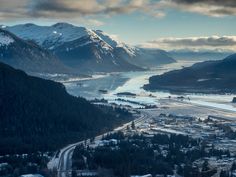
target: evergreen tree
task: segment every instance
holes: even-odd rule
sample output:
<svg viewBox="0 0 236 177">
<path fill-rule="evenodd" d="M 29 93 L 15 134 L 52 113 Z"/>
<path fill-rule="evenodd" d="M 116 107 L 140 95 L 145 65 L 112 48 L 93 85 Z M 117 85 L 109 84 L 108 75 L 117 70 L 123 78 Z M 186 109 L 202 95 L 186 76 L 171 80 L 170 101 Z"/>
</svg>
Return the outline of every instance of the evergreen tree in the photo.
<svg viewBox="0 0 236 177">
<path fill-rule="evenodd" d="M 135 128 L 135 124 L 134 121 L 132 121 L 131 127 L 134 131 Z"/>
<path fill-rule="evenodd" d="M 236 170 L 236 163 L 234 161 L 231 167 L 231 171 L 232 171 Z"/>
<path fill-rule="evenodd" d="M 202 165 L 202 171 L 208 171 L 209 169 L 209 164 L 207 160 L 206 159 Z"/>
</svg>

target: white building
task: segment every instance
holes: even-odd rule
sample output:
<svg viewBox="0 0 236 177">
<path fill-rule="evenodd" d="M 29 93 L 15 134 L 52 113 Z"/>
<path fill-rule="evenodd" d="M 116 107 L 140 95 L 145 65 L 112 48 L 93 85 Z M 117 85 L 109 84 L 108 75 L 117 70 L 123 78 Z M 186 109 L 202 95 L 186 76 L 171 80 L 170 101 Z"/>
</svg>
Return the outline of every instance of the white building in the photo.
<svg viewBox="0 0 236 177">
<path fill-rule="evenodd" d="M 24 175 L 19 176 L 21 177 L 44 177 L 42 175 L 38 174 L 26 174 Z"/>
</svg>

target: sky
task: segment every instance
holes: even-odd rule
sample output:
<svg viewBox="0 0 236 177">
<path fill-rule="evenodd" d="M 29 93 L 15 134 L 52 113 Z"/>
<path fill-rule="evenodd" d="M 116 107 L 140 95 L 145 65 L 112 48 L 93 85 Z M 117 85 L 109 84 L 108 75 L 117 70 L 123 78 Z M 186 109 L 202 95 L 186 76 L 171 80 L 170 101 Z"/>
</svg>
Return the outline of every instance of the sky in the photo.
<svg viewBox="0 0 236 177">
<path fill-rule="evenodd" d="M 204 49 L 231 50 L 236 51 L 236 0 L 0 0 L 0 23 L 4 25 L 13 25 L 23 23 L 35 23 L 39 25 L 50 25 L 59 22 L 67 22 L 79 26 L 84 26 L 93 29 L 100 29 L 112 35 L 129 44 L 152 48 L 160 48 L 168 50 L 175 49 L 182 49 L 186 48 L 195 50 Z"/>
</svg>

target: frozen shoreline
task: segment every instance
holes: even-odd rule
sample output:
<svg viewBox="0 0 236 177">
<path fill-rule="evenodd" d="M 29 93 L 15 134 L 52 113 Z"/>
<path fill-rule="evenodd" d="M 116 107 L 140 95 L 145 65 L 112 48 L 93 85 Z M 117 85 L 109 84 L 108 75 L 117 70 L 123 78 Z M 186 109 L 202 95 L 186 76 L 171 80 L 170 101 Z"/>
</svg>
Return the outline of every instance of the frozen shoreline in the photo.
<svg viewBox="0 0 236 177">
<path fill-rule="evenodd" d="M 137 95 L 134 97 L 121 97 L 134 102 L 138 102 L 142 104 L 159 105 L 159 100 L 170 96 L 174 98 L 175 97 L 183 96 L 190 99 L 189 103 L 215 108 L 219 108 L 227 110 L 236 112 L 236 105 L 234 106 L 231 102 L 236 95 L 224 94 L 226 95 L 214 94 L 197 94 L 195 93 L 191 94 L 189 93 L 175 94 L 168 92 L 160 91 L 152 92 L 144 90 L 142 86 L 148 83 L 148 78 L 153 75 L 161 74 L 170 70 L 179 69 L 183 66 L 189 66 L 194 63 L 188 61 L 186 62 L 182 61 L 174 64 L 164 65 L 154 70 L 138 72 L 126 72 L 122 73 L 110 74 L 99 76 L 94 77 L 94 78 L 76 81 L 70 81 L 64 83 L 69 93 L 75 96 L 81 96 L 90 99 L 98 98 L 99 99 L 103 98 L 108 100 L 110 102 L 120 104 L 128 104 L 124 102 L 115 101 L 119 98 L 116 94 L 122 92 L 129 92 Z M 100 94 L 99 90 L 106 90 L 109 92 L 105 94 Z M 154 96 L 150 97 L 150 94 Z M 134 106 L 133 104 L 129 106 Z"/>
</svg>

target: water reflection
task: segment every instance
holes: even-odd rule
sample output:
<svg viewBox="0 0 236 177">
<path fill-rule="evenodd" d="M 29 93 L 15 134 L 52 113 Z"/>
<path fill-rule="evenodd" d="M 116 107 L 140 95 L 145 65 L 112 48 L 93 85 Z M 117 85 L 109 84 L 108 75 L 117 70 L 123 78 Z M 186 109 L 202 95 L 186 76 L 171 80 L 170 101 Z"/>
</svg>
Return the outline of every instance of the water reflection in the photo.
<svg viewBox="0 0 236 177">
<path fill-rule="evenodd" d="M 97 99 L 105 98 L 111 102 L 115 102 L 119 104 L 124 104 L 123 102 L 117 101 L 118 97 L 116 94 L 122 92 L 127 92 L 134 93 L 138 96 L 134 97 L 129 97 L 121 98 L 128 100 L 132 102 L 138 102 L 142 104 L 151 104 L 158 105 L 158 100 L 162 98 L 174 97 L 178 97 L 179 95 L 167 92 L 159 91 L 153 93 L 146 91 L 142 88 L 143 85 L 148 83 L 148 78 L 154 75 L 160 74 L 174 69 L 178 69 L 192 65 L 195 61 L 179 61 L 179 62 L 167 65 L 164 65 L 154 70 L 141 72 L 129 72 L 119 73 L 107 75 L 101 78 L 89 80 L 85 80 L 76 82 L 69 82 L 65 83 L 67 89 L 70 94 L 77 96 L 81 96 L 90 99 L 99 98 Z M 185 97 L 190 98 L 189 102 L 205 106 L 214 107 L 236 112 L 236 109 L 234 105 L 230 103 L 235 95 L 225 95 L 207 94 L 209 95 L 201 94 L 184 94 Z M 100 90 L 105 90 L 109 91 L 105 94 L 102 94 Z M 132 106 L 136 105 L 130 104 Z"/>
</svg>

